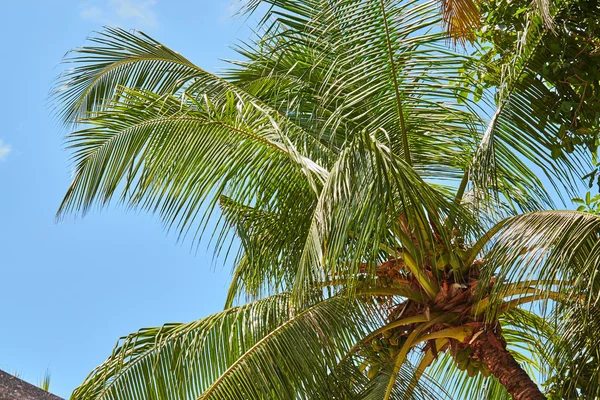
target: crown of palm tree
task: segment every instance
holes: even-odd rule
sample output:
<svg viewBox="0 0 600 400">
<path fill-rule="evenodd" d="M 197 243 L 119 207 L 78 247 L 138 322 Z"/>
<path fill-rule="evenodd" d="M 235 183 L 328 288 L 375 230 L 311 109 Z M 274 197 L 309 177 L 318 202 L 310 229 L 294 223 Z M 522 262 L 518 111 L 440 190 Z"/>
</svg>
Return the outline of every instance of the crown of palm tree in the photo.
<svg viewBox="0 0 600 400">
<path fill-rule="evenodd" d="M 122 202 L 158 213 L 168 227 L 195 238 L 202 234 L 214 210 L 218 207 L 217 250 L 229 245 L 232 229 L 241 243 L 224 312 L 194 322 L 144 329 L 121 340 L 110 357 L 72 395 L 78 399 L 292 399 L 503 398 L 542 399 L 539 387 L 547 376 L 565 377 L 562 395 L 579 389 L 578 377 L 595 378 L 585 389 L 593 395 L 599 391 L 596 346 L 590 339 L 598 322 L 597 306 L 600 217 L 572 211 L 556 211 L 540 175 L 558 191 L 569 195 L 577 175 L 586 168 L 579 152 L 552 158 L 551 139 L 561 126 L 544 123 L 548 111 L 538 101 L 551 90 L 536 76 L 536 50 L 547 33 L 542 19 L 533 18 L 521 51 L 499 71 L 496 100 L 487 94 L 475 104 L 467 69 L 481 71 L 482 62 L 448 48 L 445 33 L 438 28 L 442 18 L 436 3 L 411 0 L 351 0 L 336 2 L 317 0 L 272 0 L 254 41 L 237 49 L 244 58 L 222 76 L 211 74 L 146 35 L 108 28 L 91 39 L 92 45 L 73 51 L 67 61 L 76 64 L 58 79 L 55 95 L 64 121 L 82 126 L 67 137 L 75 165 L 75 176 L 58 214 L 107 204 L 116 194 Z M 244 12 L 252 12 L 262 1 L 249 1 Z"/>
</svg>

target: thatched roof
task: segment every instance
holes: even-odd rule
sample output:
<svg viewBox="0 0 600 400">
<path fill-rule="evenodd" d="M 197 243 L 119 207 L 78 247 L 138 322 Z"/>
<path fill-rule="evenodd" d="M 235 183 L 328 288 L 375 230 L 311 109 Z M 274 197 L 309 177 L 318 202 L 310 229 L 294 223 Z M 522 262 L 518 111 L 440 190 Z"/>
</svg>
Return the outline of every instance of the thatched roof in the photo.
<svg viewBox="0 0 600 400">
<path fill-rule="evenodd" d="M 62 400 L 62 399 L 22 380 L 1 370 L 0 371 L 0 400 Z"/>
</svg>

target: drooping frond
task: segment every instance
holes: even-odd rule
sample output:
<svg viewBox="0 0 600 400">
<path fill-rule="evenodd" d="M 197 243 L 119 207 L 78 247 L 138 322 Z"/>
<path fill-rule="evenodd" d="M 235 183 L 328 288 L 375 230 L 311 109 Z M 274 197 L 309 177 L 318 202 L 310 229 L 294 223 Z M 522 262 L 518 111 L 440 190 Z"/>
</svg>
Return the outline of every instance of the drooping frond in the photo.
<svg viewBox="0 0 600 400">
<path fill-rule="evenodd" d="M 344 354 L 356 341 L 368 326 L 372 325 L 376 320 L 369 321 L 369 312 L 358 303 L 349 303 L 342 299 L 333 298 L 311 307 L 272 331 L 251 348 L 225 371 L 214 383 L 203 392 L 199 399 L 279 398 L 316 398 L 327 380 L 327 376 Z M 336 397 L 337 393 L 346 391 L 344 385 L 335 385 L 335 379 L 327 391 L 330 396 Z"/>
<path fill-rule="evenodd" d="M 350 302 L 344 299 L 334 298 L 315 304 L 305 311 L 295 314 L 290 309 L 286 294 L 271 297 L 239 307 L 230 309 L 195 322 L 184 324 L 171 324 L 158 328 L 144 329 L 121 340 L 108 360 L 96 369 L 73 394 L 73 399 L 136 399 L 147 398 L 170 399 L 234 399 L 245 398 L 260 399 L 298 398 L 317 399 L 320 394 L 327 393 L 327 399 L 346 393 L 350 390 L 331 377 L 337 364 L 349 348 L 366 333 L 366 329 L 379 323 L 377 312 L 366 303 Z"/>
<path fill-rule="evenodd" d="M 231 306 L 233 300 L 244 294 L 250 299 L 256 299 L 268 294 L 291 290 L 296 270 L 304 247 L 301 238 L 305 237 L 311 222 L 311 215 L 314 209 L 316 200 L 311 196 L 289 198 L 287 204 L 279 206 L 276 210 L 259 209 L 237 203 L 222 195 L 220 203 L 226 224 L 232 224 L 241 243 L 241 251 L 239 259 L 234 268 L 234 277 L 228 298 L 227 307 Z"/>
<path fill-rule="evenodd" d="M 491 285 L 492 298 L 498 307 L 503 307 L 499 300 L 508 296 L 530 295 L 540 300 L 553 299 L 561 304 L 594 304 L 598 301 L 600 293 L 600 281 L 597 275 L 597 267 L 600 263 L 600 216 L 574 211 L 547 211 L 525 214 L 510 218 L 500 223 L 484 238 L 491 241 L 492 245 L 487 252 L 482 270 L 482 287 L 494 282 L 505 283 Z"/>
<path fill-rule="evenodd" d="M 104 31 L 88 39 L 93 45 L 71 51 L 64 62 L 77 65 L 73 68 L 66 70 L 58 79 L 55 85 L 53 95 L 60 105 L 60 115 L 65 122 L 76 123 L 82 118 L 87 118 L 89 114 L 102 109 L 105 102 L 111 100 L 121 87 L 150 90 L 158 95 L 171 94 L 177 91 L 190 81 L 206 73 L 181 55 L 142 33 L 134 34 L 118 28 L 106 27 Z"/>
<path fill-rule="evenodd" d="M 162 327 L 143 329 L 121 339 L 108 359 L 91 373 L 83 384 L 74 391 L 73 399 L 139 399 L 143 398 L 178 399 L 195 399 L 207 388 L 233 363 L 250 348 L 276 328 L 291 318 L 287 295 L 278 295 L 260 301 L 224 311 L 201 320 L 185 324 L 167 324 Z"/>
<path fill-rule="evenodd" d="M 77 64 L 75 68 L 67 69 L 57 80 L 52 95 L 58 106 L 59 115 L 68 123 L 79 123 L 107 107 L 111 106 L 112 102 L 119 99 L 120 93 L 123 89 L 132 89 L 151 92 L 157 95 L 180 95 L 184 92 L 202 102 L 204 95 L 213 100 L 221 101 L 229 93 L 234 93 L 245 102 L 252 102 L 265 111 L 283 127 L 288 128 L 290 123 L 249 93 L 225 80 L 200 68 L 174 51 L 141 32 L 131 33 L 119 28 L 107 28 L 88 39 L 93 45 L 73 50 L 64 61 L 68 64 Z M 307 134 L 292 127 L 287 133 L 292 138 L 294 132 L 301 135 Z"/>
<path fill-rule="evenodd" d="M 198 214 L 206 203 L 211 211 L 222 192 L 240 203 L 254 202 L 256 206 L 275 207 L 279 200 L 288 204 L 296 197 L 314 198 L 316 188 L 327 173 L 323 168 L 300 154 L 264 111 L 237 98 L 232 93 L 217 103 L 206 97 L 202 103 L 190 99 L 124 89 L 120 98 L 85 121 L 90 126 L 70 135 L 69 143 L 74 152 L 75 176 L 59 211 L 86 210 L 96 202 L 102 204 L 106 203 L 116 194 L 131 205 L 142 207 L 159 212 L 168 226 L 176 225 L 179 231 L 186 232 L 198 218 Z"/>
</svg>

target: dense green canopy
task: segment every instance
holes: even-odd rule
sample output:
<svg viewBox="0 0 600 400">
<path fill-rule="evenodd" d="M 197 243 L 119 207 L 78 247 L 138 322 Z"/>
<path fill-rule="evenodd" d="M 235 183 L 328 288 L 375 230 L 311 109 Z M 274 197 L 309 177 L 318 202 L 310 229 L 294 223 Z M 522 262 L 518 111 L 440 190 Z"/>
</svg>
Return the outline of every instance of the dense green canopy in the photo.
<svg viewBox="0 0 600 400">
<path fill-rule="evenodd" d="M 92 37 L 88 46 L 72 51 L 66 61 L 75 65 L 57 80 L 55 96 L 61 118 L 78 128 L 67 136 L 76 169 L 58 215 L 106 204 L 116 197 L 125 204 L 158 213 L 168 227 L 196 240 L 203 234 L 209 218 L 218 218 L 216 250 L 228 249 L 234 236 L 240 241 L 225 311 L 194 322 L 144 329 L 121 340 L 110 357 L 72 395 L 78 399 L 295 399 L 505 398 L 526 399 L 600 394 L 598 346 L 593 337 L 600 320 L 596 302 L 599 298 L 600 217 L 588 213 L 555 210 L 554 194 L 568 200 L 576 194 L 581 177 L 590 170 L 587 141 L 565 143 L 565 132 L 573 131 L 570 113 L 552 113 L 547 99 L 563 92 L 539 66 L 551 55 L 545 47 L 554 23 L 572 3 L 562 0 L 540 11 L 539 4 L 524 6 L 517 14 L 526 27 L 518 31 L 519 44 L 500 56 L 486 51 L 485 43 L 473 42 L 471 57 L 454 45 L 442 28 L 443 16 L 456 35 L 468 38 L 463 23 L 473 17 L 470 2 L 445 3 L 411 0 L 254 0 L 246 2 L 242 12 L 258 12 L 260 3 L 271 3 L 253 39 L 238 46 L 240 57 L 222 77 L 211 74 L 147 35 L 109 27 Z M 461 25 L 449 18 L 451 6 L 468 8 Z M 484 7 L 486 21 L 500 18 Z M 480 37 L 502 47 L 483 32 Z"/>
</svg>

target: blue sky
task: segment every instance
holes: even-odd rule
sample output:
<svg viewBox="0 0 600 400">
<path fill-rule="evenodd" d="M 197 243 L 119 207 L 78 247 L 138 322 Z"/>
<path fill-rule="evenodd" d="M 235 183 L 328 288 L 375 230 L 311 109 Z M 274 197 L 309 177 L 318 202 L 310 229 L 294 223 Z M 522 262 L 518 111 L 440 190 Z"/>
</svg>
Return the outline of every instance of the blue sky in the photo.
<svg viewBox="0 0 600 400">
<path fill-rule="evenodd" d="M 105 25 L 141 29 L 211 72 L 224 65 L 218 58 L 231 58 L 235 54 L 227 47 L 238 38 L 246 39 L 250 34 L 240 21 L 230 18 L 233 0 L 55 0 L 0 1 L 0 35 L 3 39 L 0 72 L 3 94 L 0 99 L 3 127 L 0 131 L 0 329 L 0 369 L 19 373 L 23 379 L 38 384 L 47 368 L 51 373 L 51 391 L 66 398 L 85 376 L 109 354 L 118 337 L 141 328 L 169 322 L 190 321 L 220 310 L 224 301 L 230 267 L 212 263 L 212 254 L 203 244 L 197 253 L 190 251 L 190 242 L 177 245 L 175 237 L 164 232 L 158 219 L 149 215 L 126 211 L 118 206 L 80 218 L 70 218 L 55 224 L 54 214 L 69 183 L 71 168 L 62 140 L 65 131 L 53 118 L 47 95 L 52 81 L 61 70 L 60 61 L 67 50 L 84 44 L 86 36 Z"/>
</svg>

